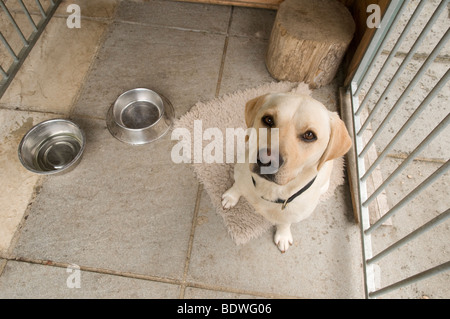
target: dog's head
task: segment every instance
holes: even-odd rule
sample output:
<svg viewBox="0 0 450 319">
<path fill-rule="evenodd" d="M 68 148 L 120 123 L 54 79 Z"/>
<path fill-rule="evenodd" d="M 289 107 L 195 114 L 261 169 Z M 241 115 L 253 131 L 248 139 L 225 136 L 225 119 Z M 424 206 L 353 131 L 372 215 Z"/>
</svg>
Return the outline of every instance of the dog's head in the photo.
<svg viewBox="0 0 450 319">
<path fill-rule="evenodd" d="M 250 170 L 271 181 L 283 186 L 288 183 L 301 173 L 312 169 L 318 171 L 325 162 L 342 156 L 350 149 L 352 143 L 344 123 L 336 113 L 328 111 L 324 105 L 307 95 L 281 94 L 268 94 L 248 101 L 245 110 L 245 120 L 248 128 L 255 128 L 257 146 L 250 149 L 250 154 L 256 155 L 256 163 L 250 163 Z M 267 128 L 267 138 L 259 138 L 260 128 Z M 272 129 L 278 129 L 278 139 L 270 139 Z"/>
</svg>

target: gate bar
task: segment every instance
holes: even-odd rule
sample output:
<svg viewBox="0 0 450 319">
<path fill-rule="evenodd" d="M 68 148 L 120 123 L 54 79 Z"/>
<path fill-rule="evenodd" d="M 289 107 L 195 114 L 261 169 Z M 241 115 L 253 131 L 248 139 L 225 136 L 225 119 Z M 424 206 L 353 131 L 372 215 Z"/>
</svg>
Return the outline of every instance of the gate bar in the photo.
<svg viewBox="0 0 450 319">
<path fill-rule="evenodd" d="M 392 251 L 400 247 L 414 239 L 424 233 L 438 225 L 443 222 L 450 217 L 450 209 L 448 209 L 430 221 L 409 234 L 396 242 L 390 246 L 367 261 L 368 265 L 374 263 L 388 254 Z"/>
<path fill-rule="evenodd" d="M 366 201 L 363 205 L 368 205 L 389 185 L 395 177 L 399 175 L 406 167 L 410 163 L 433 141 L 448 125 L 450 122 L 450 113 L 446 117 L 416 148 L 401 164 L 373 193 Z M 368 233 L 371 233 L 374 229 L 367 229 Z"/>
<path fill-rule="evenodd" d="M 450 261 L 445 263 L 412 276 L 391 285 L 383 288 L 379 290 L 369 293 L 369 298 L 375 298 L 379 296 L 402 287 L 409 285 L 416 282 L 441 273 L 450 270 Z"/>
<path fill-rule="evenodd" d="M 377 157 L 376 161 L 372 164 L 361 179 L 365 180 L 371 175 L 374 170 L 387 155 L 392 148 L 410 127 L 425 109 L 434 99 L 441 90 L 446 84 L 450 77 L 450 70 L 447 70 L 446 74 L 444 75 L 438 83 L 433 89 L 427 96 L 420 105 L 415 111 L 408 119 L 401 128 L 384 149 L 381 154 Z M 385 127 L 391 116 L 387 115 L 386 118 L 380 126 L 378 130 L 380 130 Z M 394 113 L 398 108 L 397 103 L 390 112 Z M 368 143 L 365 149 L 367 148 L 372 138 Z M 448 32 L 450 36 L 450 29 Z M 374 139 L 376 132 L 373 136 Z M 363 151 L 360 153 L 364 153 L 364 149 Z M 366 203 L 362 204 L 366 206 Z"/>
<path fill-rule="evenodd" d="M 47 16 L 39 0 L 35 0 L 37 5 L 38 5 L 38 7 L 43 18 L 45 19 Z"/>
<path fill-rule="evenodd" d="M 375 223 L 370 227 L 363 232 L 367 235 L 377 228 L 396 213 L 400 209 L 405 205 L 415 198 L 421 191 L 425 189 L 437 179 L 445 173 L 450 167 L 450 159 L 412 191 L 399 202 Z"/>
<path fill-rule="evenodd" d="M 20 29 L 15 20 L 12 16 L 5 4 L 4 5 L 3 1 L 0 1 L 0 5 L 10 21 L 14 27 L 14 28 L 24 44 L 26 46 L 29 44 L 27 40 Z"/>
<path fill-rule="evenodd" d="M 6 70 L 5 72 L 3 68 L 0 64 L 0 73 L 2 74 L 3 78 L 7 78 L 8 77 L 8 73 L 7 75 Z"/>
<path fill-rule="evenodd" d="M 1 32 L 0 30 L 0 39 L 5 46 L 7 50 L 14 60 L 16 63 L 19 59 L 17 55 L 16 55 L 14 51 L 9 44 Z M 0 2 L 1 4 L 1 0 Z"/>
<path fill-rule="evenodd" d="M 37 32 L 37 27 L 28 10 L 25 5 L 24 6 L 23 0 L 18 0 L 22 8 L 22 9 L 27 17 L 35 32 L 36 30 Z"/>
</svg>

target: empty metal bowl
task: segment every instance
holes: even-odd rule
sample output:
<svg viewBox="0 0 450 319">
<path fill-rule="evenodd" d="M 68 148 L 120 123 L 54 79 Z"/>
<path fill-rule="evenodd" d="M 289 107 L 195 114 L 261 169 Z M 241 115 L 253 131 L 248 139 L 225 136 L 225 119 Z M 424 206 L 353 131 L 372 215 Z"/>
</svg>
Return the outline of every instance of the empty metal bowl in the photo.
<svg viewBox="0 0 450 319">
<path fill-rule="evenodd" d="M 107 126 L 111 134 L 119 140 L 127 143 L 136 145 L 149 143 L 160 138 L 166 134 L 172 126 L 174 118 L 174 109 L 170 102 L 164 97 L 149 89 L 143 88 L 137 88 L 125 92 L 119 96 L 115 102 L 109 109 L 107 115 Z"/>
<path fill-rule="evenodd" d="M 25 168 L 32 172 L 45 175 L 66 172 L 75 167 L 80 161 L 85 147 L 86 141 L 84 133 L 76 124 L 68 120 L 62 119 L 54 119 L 39 123 L 30 130 L 22 139 L 19 145 L 18 154 L 20 161 Z"/>
</svg>

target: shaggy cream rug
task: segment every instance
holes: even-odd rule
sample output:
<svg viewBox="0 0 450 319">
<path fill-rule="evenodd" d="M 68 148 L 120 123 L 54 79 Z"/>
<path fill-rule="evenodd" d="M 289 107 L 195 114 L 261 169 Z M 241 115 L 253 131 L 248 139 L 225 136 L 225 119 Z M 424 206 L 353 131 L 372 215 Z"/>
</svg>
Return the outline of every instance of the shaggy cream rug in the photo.
<svg viewBox="0 0 450 319">
<path fill-rule="evenodd" d="M 255 88 L 237 92 L 205 102 L 199 102 L 187 113 L 175 122 L 173 132 L 177 132 L 176 129 L 181 129 L 189 131 L 192 140 L 188 141 L 180 137 L 178 144 L 191 149 L 191 153 L 184 154 L 186 162 L 192 163 L 194 171 L 198 179 L 203 185 L 217 213 L 222 217 L 230 235 L 236 244 L 244 244 L 250 240 L 256 238 L 266 231 L 270 229 L 272 225 L 260 215 L 256 213 L 250 204 L 242 197 L 234 208 L 227 210 L 222 209 L 221 196 L 233 183 L 233 173 L 234 163 L 217 164 L 199 163 L 199 156 L 195 161 L 195 152 L 199 150 L 201 146 L 205 152 L 213 138 L 207 140 L 199 131 L 199 122 L 203 132 L 209 128 L 218 128 L 223 134 L 223 143 L 224 163 L 225 159 L 226 141 L 225 142 L 226 128 L 241 128 L 246 129 L 244 112 L 245 104 L 249 100 L 267 93 L 291 92 L 305 94 L 312 94 L 307 85 L 303 83 L 278 82 L 276 83 L 268 83 Z M 328 192 L 321 197 L 321 201 L 328 199 L 334 192 L 336 187 L 344 182 L 343 163 L 343 158 L 336 160 Z M 197 128 L 194 133 L 194 120 Z"/>
</svg>

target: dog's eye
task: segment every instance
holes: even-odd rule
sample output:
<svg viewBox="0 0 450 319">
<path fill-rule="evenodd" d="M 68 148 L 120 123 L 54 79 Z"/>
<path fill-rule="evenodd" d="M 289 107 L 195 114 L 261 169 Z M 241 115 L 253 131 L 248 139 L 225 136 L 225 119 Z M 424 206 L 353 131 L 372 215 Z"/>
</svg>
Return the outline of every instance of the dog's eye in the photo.
<svg viewBox="0 0 450 319">
<path fill-rule="evenodd" d="M 311 131 L 308 131 L 301 136 L 301 137 L 303 141 L 308 142 L 312 142 L 316 140 L 317 140 L 317 138 L 315 134 Z"/>
<path fill-rule="evenodd" d="M 273 117 L 269 115 L 262 117 L 262 121 L 266 126 L 271 127 L 275 126 L 275 123 Z"/>
</svg>

